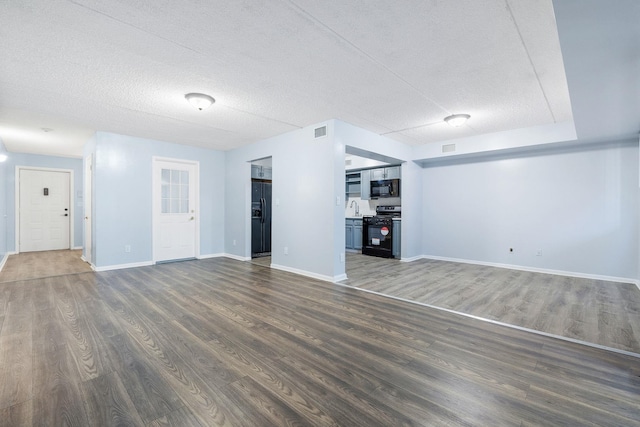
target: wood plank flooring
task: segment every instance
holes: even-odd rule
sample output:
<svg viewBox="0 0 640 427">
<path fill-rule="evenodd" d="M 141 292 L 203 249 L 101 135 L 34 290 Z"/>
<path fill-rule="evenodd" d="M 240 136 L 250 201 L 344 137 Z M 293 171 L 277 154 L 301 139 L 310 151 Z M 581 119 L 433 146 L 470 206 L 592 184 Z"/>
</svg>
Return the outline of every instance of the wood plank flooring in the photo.
<svg viewBox="0 0 640 427">
<path fill-rule="evenodd" d="M 347 285 L 505 323 L 556 335 L 640 354 L 640 290 L 635 284 L 610 282 L 599 280 L 577 278 L 476 265 L 425 259 L 409 263 L 357 254 L 347 254 L 347 280 L 342 282 Z"/>
<path fill-rule="evenodd" d="M 351 426 L 525 426 L 541 425 L 640 426 L 640 359 L 541 336 L 256 265 L 224 258 L 217 258 L 98 273 L 84 273 L 0 284 L 0 426 L 58 425 L 77 426 L 280 426 L 284 425 Z"/>
<path fill-rule="evenodd" d="M 81 259 L 82 254 L 82 250 L 57 250 L 59 251 L 26 252 L 9 256 L 5 265 L 0 273 L 0 282 L 6 282 L 31 279 L 86 272 L 92 271 L 90 265 Z"/>
</svg>

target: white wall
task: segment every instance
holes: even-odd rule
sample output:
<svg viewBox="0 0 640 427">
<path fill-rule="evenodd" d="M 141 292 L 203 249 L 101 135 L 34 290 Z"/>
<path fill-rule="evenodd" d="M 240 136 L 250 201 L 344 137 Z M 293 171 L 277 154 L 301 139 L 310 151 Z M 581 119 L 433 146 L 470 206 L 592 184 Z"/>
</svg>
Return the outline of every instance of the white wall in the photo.
<svg viewBox="0 0 640 427">
<path fill-rule="evenodd" d="M 314 139 L 314 129 L 324 123 L 297 130 L 227 152 L 226 166 L 225 233 L 226 253 L 245 259 L 250 257 L 250 161 L 266 157 L 272 157 L 273 178 L 272 183 L 272 264 L 278 268 L 294 271 L 328 280 L 335 280 L 344 275 L 344 264 L 340 258 L 345 246 L 344 222 L 344 147 L 334 141 L 334 122 L 329 120 L 327 137 Z M 283 253 L 286 247 L 289 254 Z"/>
<path fill-rule="evenodd" d="M 638 274 L 638 217 L 638 141 L 580 148 L 552 149 L 533 154 L 486 158 L 449 163 L 433 163 L 423 170 L 423 250 L 425 255 L 620 278 L 636 278 Z M 542 256 L 535 256 L 538 250 L 542 250 Z"/>
</svg>

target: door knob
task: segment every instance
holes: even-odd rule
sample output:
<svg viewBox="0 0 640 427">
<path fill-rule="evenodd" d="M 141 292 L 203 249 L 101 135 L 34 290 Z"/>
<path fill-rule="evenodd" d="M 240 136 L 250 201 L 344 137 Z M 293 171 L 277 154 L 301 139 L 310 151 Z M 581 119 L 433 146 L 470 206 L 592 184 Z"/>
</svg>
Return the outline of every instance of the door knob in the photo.
<svg viewBox="0 0 640 427">
<path fill-rule="evenodd" d="M 194 219 L 193 215 L 191 218 L 190 216 L 190 221 L 193 221 Z"/>
</svg>

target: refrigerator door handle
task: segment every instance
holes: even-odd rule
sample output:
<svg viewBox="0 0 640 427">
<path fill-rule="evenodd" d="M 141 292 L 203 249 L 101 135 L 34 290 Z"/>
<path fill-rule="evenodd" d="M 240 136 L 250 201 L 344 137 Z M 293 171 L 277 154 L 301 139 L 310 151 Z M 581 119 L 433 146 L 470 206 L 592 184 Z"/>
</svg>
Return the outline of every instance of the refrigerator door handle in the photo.
<svg viewBox="0 0 640 427">
<path fill-rule="evenodd" d="M 261 207 L 261 213 L 262 211 L 261 219 L 261 223 L 264 223 L 265 221 L 266 209 L 266 200 L 263 198 L 260 199 Z"/>
</svg>

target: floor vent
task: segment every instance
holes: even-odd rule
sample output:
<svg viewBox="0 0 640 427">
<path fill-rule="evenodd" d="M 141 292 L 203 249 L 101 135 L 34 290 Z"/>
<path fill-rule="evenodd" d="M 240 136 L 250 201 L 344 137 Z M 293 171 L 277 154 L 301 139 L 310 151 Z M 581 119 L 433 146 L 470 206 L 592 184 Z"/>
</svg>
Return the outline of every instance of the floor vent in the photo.
<svg viewBox="0 0 640 427">
<path fill-rule="evenodd" d="M 326 136 L 327 134 L 327 127 L 326 125 L 315 129 L 314 134 L 315 136 L 313 137 L 317 138 L 321 138 Z"/>
<path fill-rule="evenodd" d="M 446 153 L 455 152 L 456 150 L 456 145 L 454 144 L 445 144 L 447 145 L 442 145 L 442 153 Z"/>
</svg>

